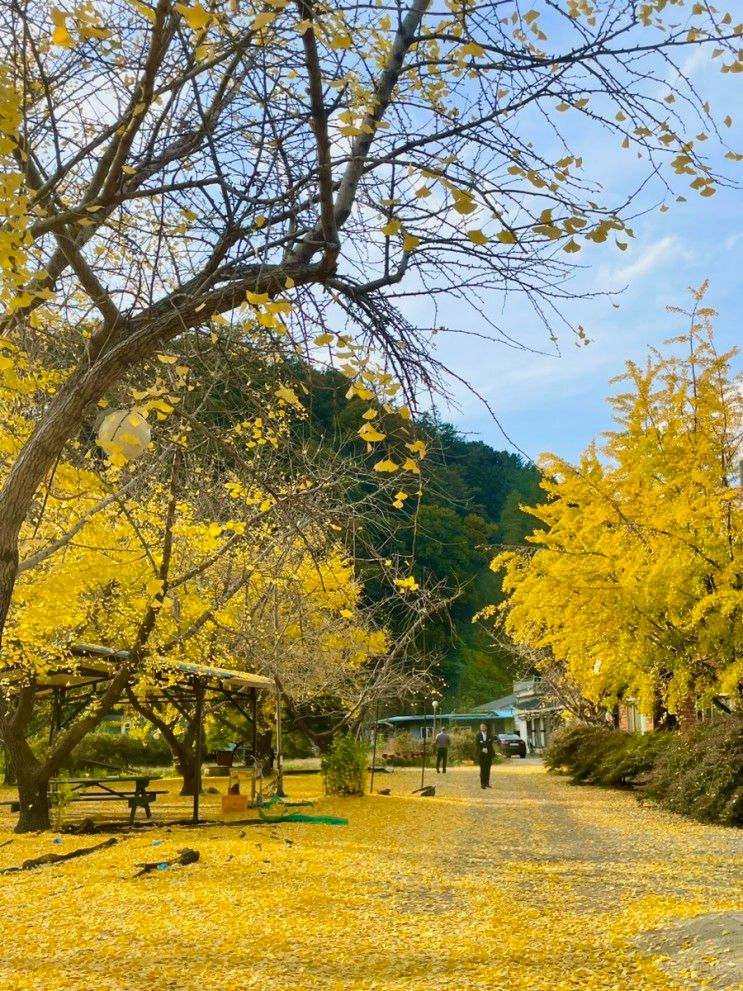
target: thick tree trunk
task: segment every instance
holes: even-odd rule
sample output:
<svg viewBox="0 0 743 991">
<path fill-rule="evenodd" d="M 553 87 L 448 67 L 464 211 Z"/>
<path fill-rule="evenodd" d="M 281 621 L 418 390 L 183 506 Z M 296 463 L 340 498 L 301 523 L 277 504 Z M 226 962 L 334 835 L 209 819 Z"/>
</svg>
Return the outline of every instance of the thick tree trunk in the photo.
<svg viewBox="0 0 743 991">
<path fill-rule="evenodd" d="M 176 764 L 179 773 L 183 779 L 182 788 L 180 792 L 180 796 L 192 796 L 195 794 L 196 782 L 196 765 L 194 753 L 188 751 L 184 748 L 179 754 L 175 755 L 176 759 Z"/>
<path fill-rule="evenodd" d="M 7 747 L 3 742 L 4 764 L 4 769 L 3 784 L 6 785 L 12 786 L 17 784 L 17 777 L 14 764 Z"/>
<path fill-rule="evenodd" d="M 50 808 L 47 790 L 49 777 L 30 770 L 26 775 L 19 767 L 18 774 L 18 786 L 20 806 L 19 818 L 14 831 L 20 833 L 51 830 Z"/>
<path fill-rule="evenodd" d="M 51 775 L 49 769 L 38 761 L 24 737 L 16 735 L 12 731 L 6 731 L 6 745 L 16 772 L 20 807 L 19 818 L 15 828 L 16 833 L 47 830 L 51 828 L 48 794 L 48 783 Z"/>
</svg>

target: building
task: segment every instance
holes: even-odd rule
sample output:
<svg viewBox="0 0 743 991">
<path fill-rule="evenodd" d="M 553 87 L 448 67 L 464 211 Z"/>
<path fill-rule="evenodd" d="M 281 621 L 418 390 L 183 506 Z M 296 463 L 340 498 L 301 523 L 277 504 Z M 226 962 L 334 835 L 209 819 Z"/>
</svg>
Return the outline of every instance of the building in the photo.
<svg viewBox="0 0 743 991">
<path fill-rule="evenodd" d="M 564 708 L 550 694 L 546 685 L 542 679 L 534 677 L 513 682 L 513 686 L 515 731 L 527 742 L 528 753 L 541 753 L 547 746 L 553 733 L 562 723 L 561 713 Z"/>
</svg>

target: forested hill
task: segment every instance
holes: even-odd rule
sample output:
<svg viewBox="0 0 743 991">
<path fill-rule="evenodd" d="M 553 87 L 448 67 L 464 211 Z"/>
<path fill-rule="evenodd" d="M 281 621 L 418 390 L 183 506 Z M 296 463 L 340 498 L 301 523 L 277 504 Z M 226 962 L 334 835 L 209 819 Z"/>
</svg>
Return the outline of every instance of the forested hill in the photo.
<svg viewBox="0 0 743 991">
<path fill-rule="evenodd" d="M 472 623 L 472 616 L 483 606 L 500 598 L 500 581 L 488 568 L 495 546 L 521 543 L 533 527 L 533 518 L 521 512 L 518 504 L 535 504 L 540 496 L 538 471 L 515 454 L 494 449 L 482 441 L 465 439 L 455 428 L 430 416 L 417 423 L 430 451 L 425 460 L 422 493 L 419 506 L 411 499 L 400 513 L 400 524 L 395 534 L 396 552 L 411 557 L 416 578 L 447 582 L 450 588 L 462 587 L 463 593 L 451 607 L 449 615 L 427 623 L 423 648 L 442 657 L 441 672 L 447 687 L 445 701 L 460 706 L 481 703 L 509 691 L 513 674 L 508 658 L 494 649 L 484 631 Z M 315 440 L 341 451 L 364 450 L 357 433 L 368 403 L 346 398 L 349 381 L 338 372 L 319 374 L 305 369 L 302 375 L 310 417 L 307 428 Z"/>
</svg>

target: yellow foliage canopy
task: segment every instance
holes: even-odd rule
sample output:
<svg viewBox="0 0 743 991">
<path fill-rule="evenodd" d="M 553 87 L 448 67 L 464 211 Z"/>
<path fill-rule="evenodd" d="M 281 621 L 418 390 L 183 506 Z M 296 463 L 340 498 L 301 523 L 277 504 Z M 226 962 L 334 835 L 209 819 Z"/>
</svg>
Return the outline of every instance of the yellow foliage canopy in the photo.
<svg viewBox="0 0 743 991">
<path fill-rule="evenodd" d="M 545 503 L 530 511 L 542 525 L 533 535 L 534 553 L 507 552 L 498 556 L 491 567 L 504 573 L 503 587 L 508 597 L 499 612 L 506 631 L 518 641 L 547 652 L 561 662 L 589 699 L 612 701 L 624 693 L 636 696 L 648 710 L 660 699 L 673 713 L 686 698 L 706 698 L 719 693 L 739 697 L 743 674 L 743 506 L 738 475 L 743 431 L 743 401 L 740 385 L 730 375 L 730 354 L 716 355 L 709 321 L 712 311 L 701 306 L 703 289 L 697 296 L 690 335 L 672 342 L 691 352 L 683 357 L 653 353 L 644 368 L 627 363 L 628 389 L 611 400 L 617 425 L 600 451 L 592 444 L 575 467 L 553 454 L 543 460 Z"/>
</svg>

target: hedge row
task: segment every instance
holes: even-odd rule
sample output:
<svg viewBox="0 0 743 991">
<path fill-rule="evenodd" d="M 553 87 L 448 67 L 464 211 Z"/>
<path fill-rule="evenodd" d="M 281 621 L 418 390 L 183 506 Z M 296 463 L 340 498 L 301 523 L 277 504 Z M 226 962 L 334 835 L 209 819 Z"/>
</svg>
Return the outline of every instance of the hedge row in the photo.
<svg viewBox="0 0 743 991">
<path fill-rule="evenodd" d="M 173 763 L 172 752 L 163 739 L 151 737 L 144 741 L 126 734 L 116 734 L 101 732 L 88 734 L 75 750 L 65 765 L 67 770 L 74 773 L 91 766 L 107 765 L 113 768 L 129 769 L 147 767 L 164 767 Z"/>
<path fill-rule="evenodd" d="M 668 810 L 690 816 L 701 821 L 743 827 L 743 715 L 729 715 L 714 723 L 702 726 L 687 736 L 666 732 L 642 735 L 625 733 L 606 727 L 576 724 L 557 731 L 545 753 L 545 763 L 549 770 L 568 774 L 574 783 L 588 783 L 613 787 L 637 787 L 642 797 L 652 799 Z"/>
</svg>

